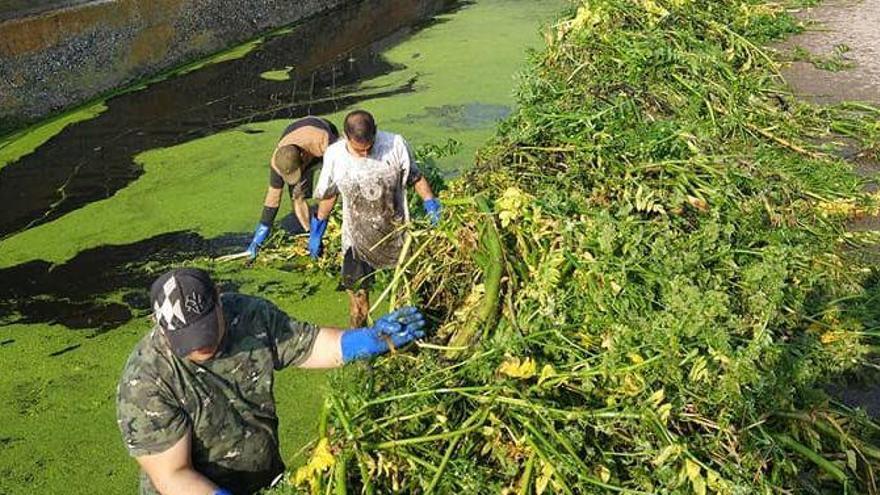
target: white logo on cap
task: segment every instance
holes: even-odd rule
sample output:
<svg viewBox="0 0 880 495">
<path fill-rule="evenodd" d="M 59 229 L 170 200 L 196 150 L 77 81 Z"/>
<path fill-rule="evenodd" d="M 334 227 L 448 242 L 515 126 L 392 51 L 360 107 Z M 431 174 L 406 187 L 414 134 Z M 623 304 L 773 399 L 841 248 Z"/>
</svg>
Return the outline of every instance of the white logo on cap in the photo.
<svg viewBox="0 0 880 495">
<path fill-rule="evenodd" d="M 175 324 L 174 320 L 175 316 L 180 322 L 180 326 L 186 325 L 186 320 L 181 307 L 181 303 L 179 298 L 172 302 L 172 295 L 177 289 L 177 282 L 173 276 L 163 285 L 163 291 L 165 296 L 165 300 L 160 306 L 157 300 L 154 304 L 154 309 L 157 317 L 166 329 L 172 331 L 178 328 Z"/>
<path fill-rule="evenodd" d="M 205 310 L 204 306 L 203 299 L 197 292 L 193 291 L 190 295 L 186 297 L 185 305 L 189 312 L 201 315 Z"/>
</svg>

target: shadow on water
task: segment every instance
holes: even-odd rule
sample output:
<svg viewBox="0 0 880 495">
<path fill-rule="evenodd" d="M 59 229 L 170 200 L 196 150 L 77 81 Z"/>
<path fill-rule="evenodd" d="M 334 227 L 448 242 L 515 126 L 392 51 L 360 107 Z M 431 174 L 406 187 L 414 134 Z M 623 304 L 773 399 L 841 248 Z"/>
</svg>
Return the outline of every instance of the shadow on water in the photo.
<svg viewBox="0 0 880 495">
<path fill-rule="evenodd" d="M 129 321 L 137 315 L 149 314 L 148 290 L 154 279 L 170 266 L 201 256 L 215 256 L 219 253 L 241 248 L 247 236 L 243 234 L 227 235 L 212 239 L 206 239 L 192 232 L 172 232 L 125 245 L 99 247 L 83 251 L 67 262 L 58 266 L 42 260 L 33 261 L 0 270 L 0 325 L 19 323 L 26 324 L 39 323 L 60 324 L 72 329 L 95 329 L 99 331 L 111 330 Z"/>
<path fill-rule="evenodd" d="M 0 238 L 52 220 L 94 201 L 107 198 L 139 177 L 144 171 L 134 160 L 135 155 L 150 149 L 168 147 L 250 123 L 332 112 L 364 100 L 414 91 L 414 79 L 396 86 L 382 87 L 362 87 L 358 82 L 402 69 L 381 58 L 379 52 L 415 31 L 440 21 L 432 16 L 460 8 L 469 2 L 446 0 L 383 0 L 356 2 L 344 8 L 305 21 L 290 33 L 271 38 L 244 58 L 210 66 L 154 84 L 143 90 L 114 97 L 106 103 L 108 109 L 96 118 L 70 126 L 31 154 L 0 169 L 0 197 L 4 200 L 0 213 Z M 262 80 L 260 73 L 295 66 L 293 77 L 287 81 Z"/>
<path fill-rule="evenodd" d="M 166 270 L 199 257 L 214 257 L 240 251 L 250 239 L 250 234 L 230 234 L 208 239 L 187 230 L 159 235 L 130 244 L 101 246 L 83 251 L 63 264 L 55 265 L 42 260 L 31 261 L 16 266 L 0 269 L 0 326 L 12 324 L 59 324 L 75 330 L 95 330 L 100 333 L 114 329 L 136 317 L 149 315 L 149 288 L 154 280 Z M 279 227 L 291 235 L 302 234 L 303 228 L 291 213 L 279 220 Z M 238 290 L 237 282 L 225 279 L 217 279 L 218 286 L 225 291 Z M 258 288 L 258 293 L 271 293 L 275 282 L 269 282 Z M 309 295 L 316 289 L 306 284 L 300 288 L 302 298 Z M 56 356 L 75 350 L 74 345 L 51 355 Z M 12 339 L 0 341 L 0 347 L 14 343 Z"/>
</svg>

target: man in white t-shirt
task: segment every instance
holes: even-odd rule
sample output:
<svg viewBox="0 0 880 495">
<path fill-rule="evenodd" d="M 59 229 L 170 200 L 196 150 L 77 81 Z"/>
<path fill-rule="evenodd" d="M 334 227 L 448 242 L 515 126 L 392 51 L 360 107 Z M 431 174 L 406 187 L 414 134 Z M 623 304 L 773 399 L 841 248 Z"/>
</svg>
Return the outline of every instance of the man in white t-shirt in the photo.
<svg viewBox="0 0 880 495">
<path fill-rule="evenodd" d="M 364 110 L 356 110 L 346 116 L 344 127 L 345 138 L 329 146 L 324 155 L 324 164 L 314 195 L 320 200 L 316 216 L 311 219 L 309 247 L 310 254 L 314 259 L 322 254 L 322 239 L 329 216 L 340 193 L 343 203 L 342 248 L 344 256 L 342 271 L 342 284 L 349 294 L 351 324 L 356 327 L 364 325 L 368 316 L 369 304 L 367 295 L 375 270 L 391 267 L 396 264 L 406 236 L 405 226 L 409 220 L 406 192 L 410 185 L 423 200 L 425 211 L 434 225 L 439 221 L 441 205 L 415 163 L 407 143 L 400 135 L 378 131 L 372 115 Z"/>
</svg>

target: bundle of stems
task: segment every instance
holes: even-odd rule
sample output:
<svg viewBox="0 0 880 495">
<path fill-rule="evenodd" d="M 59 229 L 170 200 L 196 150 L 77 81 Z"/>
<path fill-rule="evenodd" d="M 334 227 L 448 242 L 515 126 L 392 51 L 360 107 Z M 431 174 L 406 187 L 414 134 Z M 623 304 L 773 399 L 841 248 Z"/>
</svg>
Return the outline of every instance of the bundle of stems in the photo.
<svg viewBox="0 0 880 495">
<path fill-rule="evenodd" d="M 427 341 L 338 374 L 327 408 L 328 419 L 312 460 L 297 479 L 301 488 L 317 493 L 709 493 L 732 494 L 813 493 L 878 493 L 878 427 L 863 414 L 833 402 L 822 386 L 869 363 L 876 313 L 870 309 L 873 270 L 855 254 L 876 242 L 875 235 L 846 232 L 850 217 L 877 213 L 876 197 L 860 193 L 862 184 L 840 152 L 855 147 L 865 159 L 880 159 L 878 109 L 864 105 L 817 107 L 793 99 L 779 75 L 775 54 L 761 47 L 798 29 L 785 4 L 738 0 L 592 0 L 580 2 L 546 33 L 547 48 L 534 55 L 517 91 L 519 108 L 480 154 L 478 166 L 446 190 L 443 224 L 415 232 L 386 293 L 388 301 L 420 305 L 435 325 Z"/>
</svg>

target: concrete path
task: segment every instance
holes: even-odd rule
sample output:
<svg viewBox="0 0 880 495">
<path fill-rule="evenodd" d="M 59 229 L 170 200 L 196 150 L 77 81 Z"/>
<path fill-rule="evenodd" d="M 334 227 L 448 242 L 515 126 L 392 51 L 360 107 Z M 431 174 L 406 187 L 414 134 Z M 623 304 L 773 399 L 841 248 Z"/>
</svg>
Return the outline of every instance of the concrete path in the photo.
<svg viewBox="0 0 880 495">
<path fill-rule="evenodd" d="M 834 72 L 818 69 L 811 62 L 796 62 L 782 71 L 795 93 L 802 97 L 820 104 L 856 100 L 880 105 L 880 0 L 826 0 L 816 7 L 804 10 L 799 16 L 810 24 L 806 32 L 785 41 L 779 48 L 790 50 L 798 46 L 806 49 L 813 54 L 826 57 L 832 54 L 837 46 L 845 45 L 849 50 L 842 55 L 856 65 L 852 68 Z M 830 392 L 848 405 L 861 407 L 874 418 L 880 418 L 880 388 L 874 383 L 852 383 L 845 386 L 836 385 L 830 388 Z M 854 230 L 880 230 L 880 217 L 858 219 L 849 226 Z M 866 175 L 873 175 L 880 172 L 880 165 L 856 160 L 857 172 Z"/>
<path fill-rule="evenodd" d="M 855 63 L 855 68 L 834 72 L 819 69 L 809 62 L 797 62 L 783 71 L 795 91 L 802 96 L 819 103 L 829 103 L 847 100 L 857 100 L 880 104 L 880 0 L 828 0 L 820 3 L 817 7 L 806 9 L 799 16 L 809 23 L 807 31 L 786 41 L 781 47 L 790 49 L 799 46 L 816 55 L 829 57 L 838 46 L 845 46 L 850 50 L 843 54 L 844 58 Z"/>
</svg>

